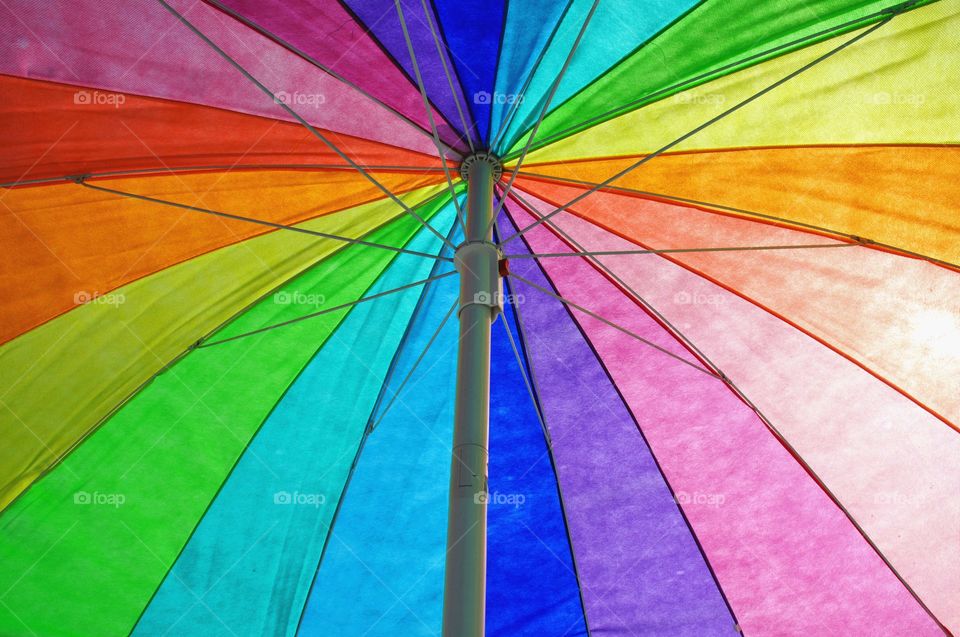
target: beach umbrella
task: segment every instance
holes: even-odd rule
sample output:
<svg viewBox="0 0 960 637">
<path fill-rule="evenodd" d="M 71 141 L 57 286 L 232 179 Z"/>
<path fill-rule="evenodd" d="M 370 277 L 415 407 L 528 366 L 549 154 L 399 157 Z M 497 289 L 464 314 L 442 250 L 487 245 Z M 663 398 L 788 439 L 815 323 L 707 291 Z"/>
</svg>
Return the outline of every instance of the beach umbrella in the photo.
<svg viewBox="0 0 960 637">
<path fill-rule="evenodd" d="M 960 631 L 960 150 L 960 0 L 556 0 L 49 0 L 0 0 L 0 286 L 0 634 L 5 636 L 312 635 L 352 636 L 607 635 L 951 635 Z"/>
</svg>

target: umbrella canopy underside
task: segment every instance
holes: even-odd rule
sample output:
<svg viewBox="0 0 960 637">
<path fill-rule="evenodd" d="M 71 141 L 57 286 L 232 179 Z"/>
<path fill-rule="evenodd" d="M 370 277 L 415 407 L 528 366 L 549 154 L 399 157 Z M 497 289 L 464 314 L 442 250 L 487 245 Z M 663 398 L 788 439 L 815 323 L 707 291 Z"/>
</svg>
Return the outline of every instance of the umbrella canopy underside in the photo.
<svg viewBox="0 0 960 637">
<path fill-rule="evenodd" d="M 438 635 L 441 617 L 458 327 L 453 248 L 463 241 L 461 159 L 481 149 L 504 161 L 495 199 L 494 235 L 509 262 L 504 309 L 492 326 L 487 635 L 939 635 L 960 633 L 960 147 L 960 1 L 589 0 L 294 0 L 0 1 L 0 304 L 0 635 Z"/>
</svg>

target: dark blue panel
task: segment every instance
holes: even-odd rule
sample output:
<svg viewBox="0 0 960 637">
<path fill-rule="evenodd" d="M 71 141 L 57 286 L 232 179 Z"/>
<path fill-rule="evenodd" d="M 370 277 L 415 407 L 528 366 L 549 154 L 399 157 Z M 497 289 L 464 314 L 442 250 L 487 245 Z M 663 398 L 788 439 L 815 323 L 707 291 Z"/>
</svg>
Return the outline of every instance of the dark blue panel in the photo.
<svg viewBox="0 0 960 637">
<path fill-rule="evenodd" d="M 495 98 L 495 78 L 506 7 L 506 0 L 434 0 L 444 36 L 479 134 L 485 145 L 489 137 L 491 103 Z"/>
<path fill-rule="evenodd" d="M 512 308 L 508 307 L 494 326 L 492 342 L 489 489 L 489 520 L 486 628 L 489 636 L 587 635 L 555 474 L 542 430 L 506 333 L 503 322 L 510 326 L 522 355 L 522 347 Z"/>
</svg>

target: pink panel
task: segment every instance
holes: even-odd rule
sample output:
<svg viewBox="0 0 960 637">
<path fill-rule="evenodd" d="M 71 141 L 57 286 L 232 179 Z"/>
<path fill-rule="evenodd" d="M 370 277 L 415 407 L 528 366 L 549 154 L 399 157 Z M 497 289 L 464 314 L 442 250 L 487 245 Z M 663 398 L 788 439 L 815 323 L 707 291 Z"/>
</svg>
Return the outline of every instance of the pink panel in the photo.
<svg viewBox="0 0 960 637">
<path fill-rule="evenodd" d="M 18 3 L 15 16 L 0 5 L 0 73 L 208 105 L 278 119 L 293 120 L 276 104 L 154 0 L 55 0 L 41 3 Z M 316 126 L 433 155 L 437 150 L 429 136 L 410 126 L 351 87 L 326 74 L 298 56 L 209 5 L 193 0 L 173 0 L 169 3 L 309 122 Z M 82 116 L 82 104 L 70 105 Z"/>
<path fill-rule="evenodd" d="M 339 3 L 327 0 L 222 0 L 222 4 L 259 27 L 297 48 L 351 82 L 362 88 L 420 124 L 425 130 L 430 130 L 430 125 L 417 87 L 375 43 L 371 34 L 365 31 Z M 449 144 L 462 136 L 434 108 L 434 118 L 440 137 Z M 391 11 L 380 19 L 394 18 L 391 4 Z M 450 92 L 444 84 L 443 94 Z M 414 30 L 418 25 L 414 23 L 409 26 Z M 428 89 L 428 96 L 437 93 Z M 433 78 L 425 77 L 425 83 Z"/>
<path fill-rule="evenodd" d="M 828 249 L 670 254 L 669 258 L 682 263 L 729 287 L 801 327 L 899 388 L 955 426 L 960 425 L 960 305 L 960 273 L 918 259 L 895 258 L 880 250 L 845 247 Z M 688 248 L 720 246 L 823 244 L 837 242 L 818 235 L 696 209 L 610 193 L 594 193 L 572 208 L 575 213 L 649 248 Z M 584 190 L 558 185 L 527 181 L 549 203 L 563 203 Z"/>
<path fill-rule="evenodd" d="M 844 515 L 762 423 L 760 419 L 718 379 L 702 374 L 595 320 L 578 314 L 578 319 L 630 405 L 683 506 L 747 635 L 847 634 L 855 626 L 858 634 L 891 634 L 934 635 L 942 633 Z M 578 258 L 541 260 L 562 294 L 652 340 L 663 338 L 664 330 L 595 269 Z M 535 252 L 569 251 L 569 247 L 544 229 L 527 233 Z M 658 274 L 648 273 L 641 287 L 644 291 L 661 286 Z M 660 261 L 666 267 L 682 271 L 662 259 L 643 256 L 632 260 Z M 524 225 L 533 219 L 522 212 L 517 220 Z M 673 290 L 669 277 L 662 284 Z"/>
</svg>

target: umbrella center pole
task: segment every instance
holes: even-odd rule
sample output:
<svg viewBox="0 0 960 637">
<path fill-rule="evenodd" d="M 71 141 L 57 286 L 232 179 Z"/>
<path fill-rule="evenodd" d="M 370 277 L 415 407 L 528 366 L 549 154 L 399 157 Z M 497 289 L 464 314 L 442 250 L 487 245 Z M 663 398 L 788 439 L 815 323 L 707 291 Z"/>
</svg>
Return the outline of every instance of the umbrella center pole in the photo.
<svg viewBox="0 0 960 637">
<path fill-rule="evenodd" d="M 502 308 L 502 285 L 498 265 L 502 253 L 492 241 L 491 219 L 493 203 L 493 185 L 502 172 L 499 160 L 489 153 L 477 153 L 465 159 L 461 165 L 461 173 L 467 184 L 465 240 L 455 251 L 455 264 L 460 276 L 459 322 L 460 326 L 456 386 L 443 609 L 443 637 L 480 637 L 484 636 L 487 526 L 487 483 L 491 338 L 492 323 Z"/>
</svg>

